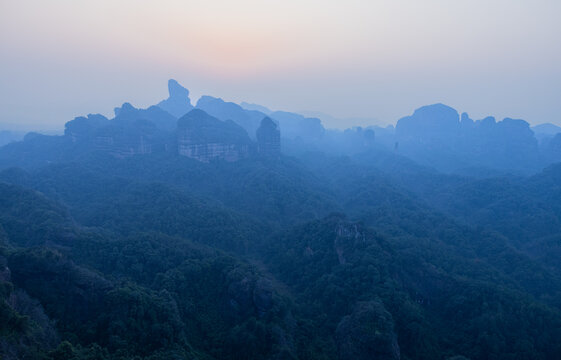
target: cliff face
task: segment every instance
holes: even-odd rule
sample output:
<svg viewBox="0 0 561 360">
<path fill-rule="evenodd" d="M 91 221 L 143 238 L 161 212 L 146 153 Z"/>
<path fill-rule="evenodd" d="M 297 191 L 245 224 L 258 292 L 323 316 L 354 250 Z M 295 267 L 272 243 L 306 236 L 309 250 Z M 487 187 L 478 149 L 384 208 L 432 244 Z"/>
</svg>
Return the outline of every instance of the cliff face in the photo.
<svg viewBox="0 0 561 360">
<path fill-rule="evenodd" d="M 73 143 L 89 142 L 92 141 L 95 136 L 96 131 L 101 128 L 110 124 L 110 122 L 107 118 L 102 115 L 98 114 L 90 114 L 85 117 L 77 117 L 71 121 L 67 122 L 65 125 L 65 136 L 69 137 Z"/>
<path fill-rule="evenodd" d="M 160 108 L 153 106 L 147 109 L 137 109 L 125 102 L 121 107 L 115 108 L 115 119 L 109 120 L 100 114 L 77 118 L 65 124 L 65 136 L 72 142 L 74 151 L 82 152 L 95 151 L 103 151 L 120 158 L 140 154 L 148 154 L 158 151 L 162 151 L 167 147 L 168 134 L 174 130 L 176 121 L 174 117 Z"/>
<path fill-rule="evenodd" d="M 276 157 L 280 156 L 280 132 L 276 123 L 268 117 L 265 117 L 261 122 L 260 127 L 256 130 L 256 135 L 258 147 L 258 152 L 261 156 L 272 157 Z"/>
<path fill-rule="evenodd" d="M 520 120 L 507 118 L 498 122 L 492 117 L 488 117 L 481 120 L 474 121 L 465 113 L 459 116 L 457 111 L 443 104 L 434 104 L 417 109 L 413 115 L 400 119 L 396 126 L 396 149 L 401 153 L 423 164 L 437 167 L 446 171 L 476 166 L 500 169 L 515 169 L 535 167 L 539 160 L 538 144 L 527 122 Z"/>
<path fill-rule="evenodd" d="M 250 152 L 251 141 L 243 128 L 231 121 L 222 121 L 209 115 L 200 109 L 195 109 L 190 112 L 178 120 L 177 136 L 178 148 L 178 154 L 189 157 L 204 162 L 209 162 L 215 159 L 219 159 L 232 162 L 248 157 Z"/>
</svg>

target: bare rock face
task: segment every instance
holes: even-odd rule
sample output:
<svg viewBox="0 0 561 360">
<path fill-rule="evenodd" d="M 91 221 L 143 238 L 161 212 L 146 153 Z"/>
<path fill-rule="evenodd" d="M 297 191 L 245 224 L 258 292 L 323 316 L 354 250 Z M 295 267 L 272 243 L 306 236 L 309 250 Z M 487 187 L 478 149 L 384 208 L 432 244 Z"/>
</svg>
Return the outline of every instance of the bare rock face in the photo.
<svg viewBox="0 0 561 360">
<path fill-rule="evenodd" d="M 260 127 L 256 130 L 256 135 L 258 147 L 258 152 L 261 156 L 270 157 L 276 157 L 280 156 L 280 131 L 277 125 L 273 120 L 268 117 L 264 117 L 261 123 Z"/>
<path fill-rule="evenodd" d="M 178 144 L 178 153 L 183 156 L 190 157 L 202 162 L 209 162 L 216 159 L 232 162 L 248 157 L 251 145 L 251 141 L 243 128 L 231 121 L 222 121 L 209 115 L 200 109 L 194 109 L 178 120 L 177 138 Z"/>
<path fill-rule="evenodd" d="M 158 147 L 162 147 L 158 130 L 154 124 L 147 120 L 141 120 L 125 121 L 113 120 L 110 125 L 97 130 L 94 142 L 95 149 L 107 152 L 116 157 L 121 158 L 139 154 L 149 154 L 155 152 Z"/>
<path fill-rule="evenodd" d="M 400 360 L 400 352 L 394 328 L 393 318 L 390 313 L 386 311 L 382 303 L 375 301 L 368 302 L 361 302 L 357 304 L 354 310 L 350 315 L 343 317 L 337 327 L 335 336 L 338 350 L 338 359 L 343 360 L 369 360 L 373 359 L 382 360 Z"/>
<path fill-rule="evenodd" d="M 334 249 L 337 254 L 339 263 L 344 265 L 347 261 L 347 257 L 353 255 L 355 251 L 358 244 L 366 241 L 366 237 L 357 224 L 342 223 L 337 226 L 336 231 L 337 235 L 334 242 Z"/>
<path fill-rule="evenodd" d="M 137 109 L 127 102 L 120 107 L 115 108 L 115 118 L 110 120 L 99 114 L 91 114 L 86 117 L 78 117 L 65 124 L 65 137 L 70 139 L 76 151 L 91 151 L 96 150 L 106 152 L 116 157 L 125 157 L 140 154 L 147 154 L 165 149 L 166 135 L 175 129 L 176 118 L 158 107 L 154 106 L 147 109 Z"/>
</svg>

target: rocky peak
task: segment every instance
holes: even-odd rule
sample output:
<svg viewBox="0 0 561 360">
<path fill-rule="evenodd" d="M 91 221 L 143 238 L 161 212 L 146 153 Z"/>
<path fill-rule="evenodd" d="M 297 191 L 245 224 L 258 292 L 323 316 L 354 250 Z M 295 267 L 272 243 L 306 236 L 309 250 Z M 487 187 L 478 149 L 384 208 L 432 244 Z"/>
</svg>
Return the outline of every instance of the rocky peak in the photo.
<svg viewBox="0 0 561 360">
<path fill-rule="evenodd" d="M 168 87 L 169 97 L 171 98 L 175 98 L 179 99 L 188 100 L 190 101 L 189 96 L 189 90 L 184 87 L 177 82 L 177 81 L 173 79 L 169 79 L 171 80 L 168 80 Z"/>
<path fill-rule="evenodd" d="M 208 162 L 214 159 L 220 159 L 228 161 L 236 161 L 249 155 L 249 149 L 251 145 L 251 141 L 244 129 L 232 121 L 222 121 L 214 117 L 199 109 L 194 109 L 178 120 L 177 136 L 178 138 L 178 154 L 193 158 L 203 162 Z"/>
<path fill-rule="evenodd" d="M 116 107 L 114 108 L 114 112 L 116 117 L 122 115 L 136 111 L 137 109 L 129 103 L 128 102 L 124 102 L 121 107 Z"/>
<path fill-rule="evenodd" d="M 189 90 L 182 86 L 174 79 L 170 79 L 168 82 L 168 89 L 169 95 L 168 99 L 164 100 L 157 104 L 157 106 L 166 111 L 177 118 L 181 117 L 193 109 L 189 96 Z"/>
<path fill-rule="evenodd" d="M 446 105 L 440 103 L 421 107 L 414 111 L 413 115 L 402 118 L 397 122 L 396 129 L 396 134 L 400 140 L 413 139 L 423 142 L 438 140 L 451 141 L 454 137 L 458 135 L 460 123 L 458 111 Z"/>
<path fill-rule="evenodd" d="M 280 131 L 277 124 L 269 117 L 265 117 L 261 122 L 260 127 L 256 130 L 256 135 L 258 146 L 258 153 L 263 156 L 267 156 L 278 157 L 280 154 Z"/>
</svg>

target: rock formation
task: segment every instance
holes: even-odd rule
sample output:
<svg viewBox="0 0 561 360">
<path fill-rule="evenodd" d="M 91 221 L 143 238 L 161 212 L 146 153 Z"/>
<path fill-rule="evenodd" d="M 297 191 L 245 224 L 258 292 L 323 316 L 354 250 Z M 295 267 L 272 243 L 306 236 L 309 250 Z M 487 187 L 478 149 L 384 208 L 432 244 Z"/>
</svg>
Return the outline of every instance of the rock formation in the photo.
<svg viewBox="0 0 561 360">
<path fill-rule="evenodd" d="M 158 129 L 166 131 L 174 131 L 176 127 L 177 118 L 166 111 L 157 106 L 151 106 L 146 109 L 137 109 L 128 103 L 124 103 L 120 108 L 118 107 L 114 109 L 115 115 L 114 121 L 130 123 L 139 120 L 146 120 L 152 122 Z"/>
<path fill-rule="evenodd" d="M 218 159 L 233 162 L 249 156 L 251 141 L 244 129 L 232 121 L 222 121 L 214 117 L 199 109 L 194 109 L 178 120 L 177 136 L 178 148 L 178 153 L 183 156 L 193 158 L 202 162 L 210 162 L 211 160 Z"/>
<path fill-rule="evenodd" d="M 257 104 L 250 103 L 246 102 L 242 102 L 241 101 L 240 106 L 246 110 L 250 110 L 257 111 L 261 112 L 267 115 L 269 115 L 273 112 L 271 110 L 264 106 Z"/>
<path fill-rule="evenodd" d="M 163 143 L 160 135 L 155 125 L 151 122 L 147 120 L 136 120 L 131 122 L 117 121 L 112 121 L 110 125 L 102 128 L 97 131 L 95 139 L 95 149 L 107 152 L 116 157 L 120 158 L 140 154 L 149 154 L 159 150 L 163 150 Z"/>
<path fill-rule="evenodd" d="M 258 152 L 261 156 L 270 157 L 278 157 L 280 154 L 280 132 L 277 125 L 273 120 L 268 117 L 264 117 L 261 123 L 260 127 L 256 130 L 257 146 Z"/>
<path fill-rule="evenodd" d="M 398 120 L 396 127 L 396 135 L 400 143 L 409 141 L 413 141 L 421 143 L 428 143 L 438 141 L 449 142 L 458 135 L 460 127 L 459 116 L 458 112 L 452 108 L 443 104 L 435 104 L 433 105 L 425 106 L 418 109 L 410 116 L 404 117 Z"/>
<path fill-rule="evenodd" d="M 189 91 L 178 83 L 176 80 L 170 79 L 168 82 L 168 89 L 169 95 L 168 99 L 164 100 L 157 104 L 158 107 L 166 111 L 175 117 L 178 118 L 184 115 L 193 109 L 189 96 Z"/>
<path fill-rule="evenodd" d="M 282 132 L 285 138 L 293 139 L 300 138 L 306 140 L 314 140 L 322 138 L 325 132 L 325 129 L 321 123 L 321 120 L 317 118 L 308 118 L 296 113 L 281 111 L 275 111 L 268 116 L 277 121 Z"/>
<path fill-rule="evenodd" d="M 538 144 L 527 122 L 521 120 L 506 118 L 502 121 L 497 122 L 494 117 L 487 117 L 481 120 L 473 121 L 466 112 L 459 117 L 457 110 L 442 104 L 434 104 L 417 109 L 411 116 L 405 117 L 399 120 L 396 127 L 396 140 L 399 144 L 399 152 L 423 164 L 432 166 L 447 171 L 453 171 L 476 166 L 483 168 L 490 168 L 512 170 L 535 167 L 539 161 Z"/>
<path fill-rule="evenodd" d="M 109 120 L 105 116 L 98 114 L 90 114 L 85 117 L 77 117 L 70 121 L 65 124 L 65 136 L 69 137 L 73 143 L 80 143 L 92 141 L 95 137 L 96 131 L 101 128 L 110 124 Z"/>
<path fill-rule="evenodd" d="M 227 102 L 221 99 L 210 96 L 202 96 L 198 101 L 196 107 L 217 118 L 224 121 L 231 120 L 246 130 L 248 134 L 254 134 L 259 126 L 260 122 L 266 115 L 258 111 L 244 109 L 239 105 L 232 102 Z"/>
<path fill-rule="evenodd" d="M 99 114 L 76 118 L 65 125 L 65 137 L 70 139 L 76 151 L 104 151 L 116 157 L 125 157 L 137 154 L 147 154 L 164 149 L 166 140 L 165 131 L 171 131 L 175 126 L 175 117 L 155 106 L 145 109 L 137 109 L 127 102 L 120 107 L 115 108 L 115 118 L 110 120 Z"/>
</svg>

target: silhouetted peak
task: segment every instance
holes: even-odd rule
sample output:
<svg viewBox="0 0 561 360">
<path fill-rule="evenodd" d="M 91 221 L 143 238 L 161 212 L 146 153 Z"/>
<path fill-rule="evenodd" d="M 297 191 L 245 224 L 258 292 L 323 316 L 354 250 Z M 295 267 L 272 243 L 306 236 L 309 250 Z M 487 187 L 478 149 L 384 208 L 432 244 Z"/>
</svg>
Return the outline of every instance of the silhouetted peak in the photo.
<svg viewBox="0 0 561 360">
<path fill-rule="evenodd" d="M 558 126 L 550 123 L 543 123 L 545 124 L 540 124 L 532 127 L 531 129 L 537 134 L 541 134 L 554 135 L 558 133 L 561 133 L 561 127 Z"/>
<path fill-rule="evenodd" d="M 397 134 L 401 137 L 432 138 L 439 138 L 443 137 L 447 139 L 455 135 L 460 125 L 458 112 L 454 109 L 444 104 L 438 103 L 421 107 L 414 111 L 413 115 L 402 118 L 397 122 L 396 129 Z"/>
<path fill-rule="evenodd" d="M 137 109 L 127 102 L 124 102 L 121 107 L 115 107 L 114 110 L 115 116 L 117 116 L 135 111 Z"/>
<path fill-rule="evenodd" d="M 506 118 L 505 117 L 501 123 L 504 125 L 513 126 L 524 128 L 529 128 L 529 124 L 527 121 L 520 119 Z"/>
<path fill-rule="evenodd" d="M 168 79 L 168 87 L 169 97 L 172 98 L 183 98 L 181 99 L 186 100 L 190 101 L 188 95 L 189 97 L 189 90 L 184 87 L 181 85 L 175 80 L 174 79 L 170 79 L 169 81 Z"/>
<path fill-rule="evenodd" d="M 222 122 L 222 121 L 210 115 L 204 111 L 195 107 L 194 109 L 189 112 L 183 116 L 178 120 L 178 125 L 179 127 L 190 124 L 195 123 L 200 123 L 211 122 L 213 123 L 218 122 Z"/>
<path fill-rule="evenodd" d="M 248 156 L 251 142 L 247 134 L 243 128 L 232 121 L 223 121 L 212 116 L 200 109 L 194 109 L 178 120 L 177 130 L 178 142 L 178 154 L 193 158 L 203 162 L 207 162 L 213 159 L 222 159 L 228 161 L 235 161 Z"/>
<path fill-rule="evenodd" d="M 222 99 L 207 95 L 202 95 L 197 102 L 196 107 L 203 107 L 210 104 L 217 103 L 222 104 L 226 102 Z"/>
<path fill-rule="evenodd" d="M 495 125 L 496 124 L 496 120 L 495 117 L 491 116 L 488 116 L 481 120 L 478 120 L 476 123 L 481 126 L 484 127 L 491 127 Z"/>
<path fill-rule="evenodd" d="M 247 110 L 252 110 L 261 112 L 267 115 L 270 115 L 272 112 L 273 111 L 264 106 L 256 104 L 245 102 L 241 102 L 240 105 L 243 108 Z"/>
<path fill-rule="evenodd" d="M 270 117 L 266 117 L 262 119 L 260 126 L 260 128 L 270 129 L 273 130 L 277 130 L 278 126 Z"/>
<path fill-rule="evenodd" d="M 278 156 L 280 153 L 280 132 L 276 123 L 269 117 L 266 117 L 261 120 L 260 126 L 256 132 L 256 136 L 258 144 L 258 151 L 261 155 L 270 156 Z"/>
<path fill-rule="evenodd" d="M 459 116 L 457 111 L 451 107 L 441 103 L 435 103 L 437 104 L 427 105 L 419 108 L 415 110 L 413 116 L 428 118 L 431 117 L 436 118 L 440 120 L 457 121 Z"/>
<path fill-rule="evenodd" d="M 189 90 L 182 86 L 175 79 L 170 79 L 168 82 L 168 89 L 169 95 L 168 99 L 164 100 L 156 105 L 175 117 L 178 118 L 182 116 L 188 112 L 193 109 L 189 96 Z"/>
<path fill-rule="evenodd" d="M 461 123 L 474 123 L 474 119 L 473 121 L 466 112 L 463 112 L 461 115 L 461 120 L 460 118 Z"/>
</svg>

